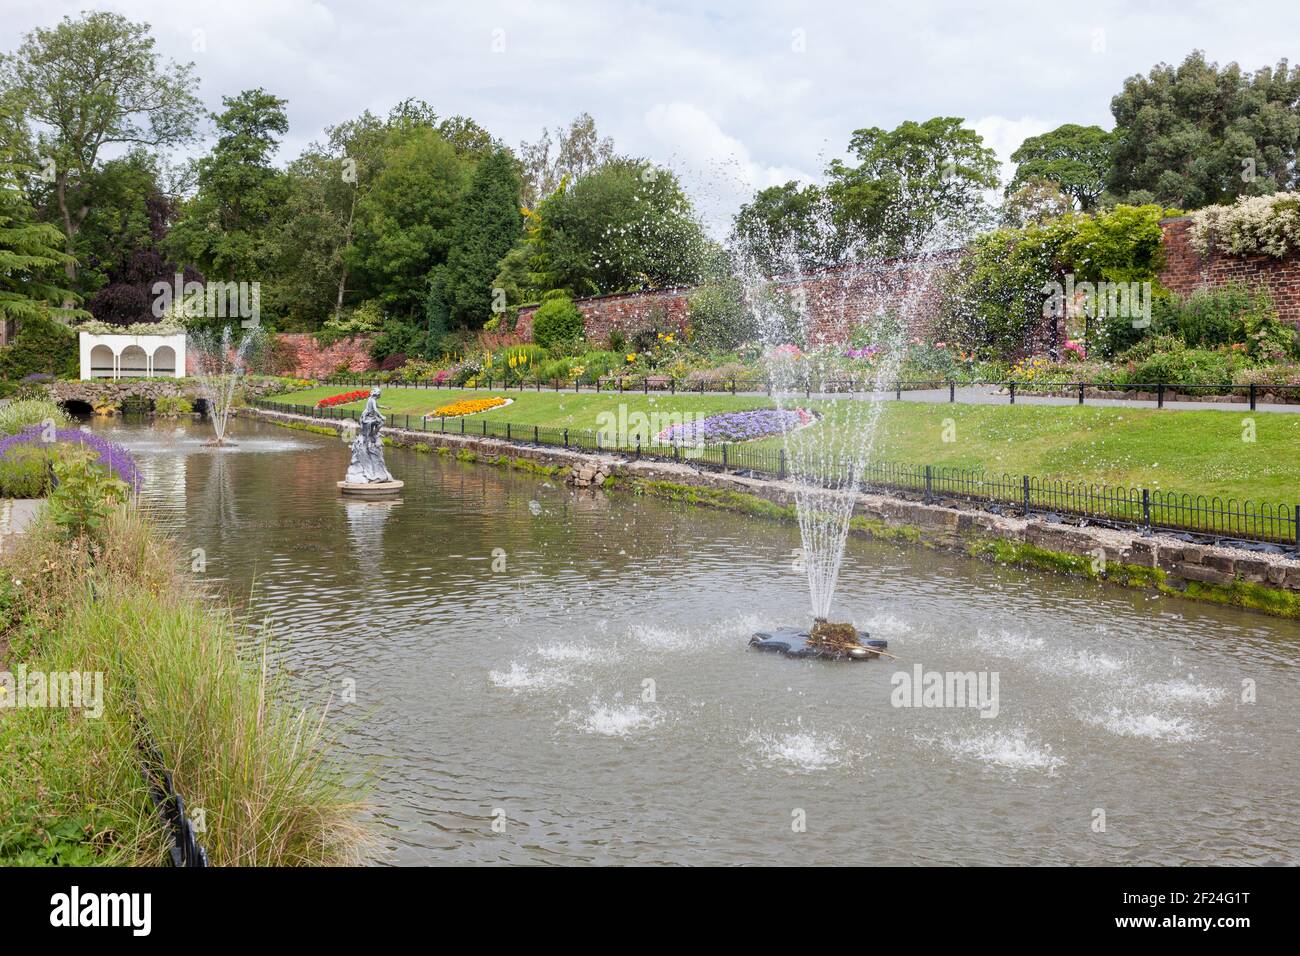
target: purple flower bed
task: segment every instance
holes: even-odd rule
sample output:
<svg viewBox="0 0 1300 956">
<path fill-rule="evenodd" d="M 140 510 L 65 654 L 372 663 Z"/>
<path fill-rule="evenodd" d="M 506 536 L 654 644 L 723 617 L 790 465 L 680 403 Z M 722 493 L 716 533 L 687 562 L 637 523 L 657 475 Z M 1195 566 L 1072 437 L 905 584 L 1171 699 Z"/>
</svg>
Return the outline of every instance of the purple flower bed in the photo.
<svg viewBox="0 0 1300 956">
<path fill-rule="evenodd" d="M 81 445 L 96 452 L 100 462 L 131 488 L 134 493 L 139 491 L 142 481 L 136 462 L 130 452 L 122 446 L 92 433 L 74 429 L 57 429 L 55 439 L 57 443 Z M 20 446 L 49 446 L 43 439 L 43 428 L 38 425 L 33 425 L 18 433 L 0 440 L 0 458 L 4 458 L 13 449 Z"/>
<path fill-rule="evenodd" d="M 772 436 L 810 424 L 816 418 L 811 412 L 801 409 L 761 409 L 722 413 L 672 426 L 659 433 L 658 438 L 660 442 L 691 444 L 750 441 Z"/>
</svg>

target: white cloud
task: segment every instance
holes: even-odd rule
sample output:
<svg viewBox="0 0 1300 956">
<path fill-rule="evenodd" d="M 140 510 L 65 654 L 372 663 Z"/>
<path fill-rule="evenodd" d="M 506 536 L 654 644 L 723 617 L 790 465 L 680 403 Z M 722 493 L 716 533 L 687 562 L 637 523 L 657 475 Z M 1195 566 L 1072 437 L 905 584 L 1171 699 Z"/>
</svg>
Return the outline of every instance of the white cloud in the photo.
<svg viewBox="0 0 1300 956">
<path fill-rule="evenodd" d="M 993 149 L 1002 165 L 1001 177 L 1004 184 L 1013 176 L 1015 167 L 1010 159 L 1011 155 L 1027 138 L 1047 132 L 1058 127 L 1062 122 L 1048 121 L 1032 117 L 1013 119 L 1000 116 L 985 116 L 969 124 L 971 128 L 981 136 L 986 146 Z"/>
<path fill-rule="evenodd" d="M 756 160 L 748 146 L 739 139 L 724 132 L 707 112 L 692 103 L 675 102 L 653 106 L 645 115 L 645 127 L 657 146 L 650 155 L 678 174 L 711 232 L 720 238 L 724 235 L 737 208 L 758 190 L 795 180 L 806 183 L 815 181 L 815 177 L 792 166 L 763 164 Z"/>
</svg>

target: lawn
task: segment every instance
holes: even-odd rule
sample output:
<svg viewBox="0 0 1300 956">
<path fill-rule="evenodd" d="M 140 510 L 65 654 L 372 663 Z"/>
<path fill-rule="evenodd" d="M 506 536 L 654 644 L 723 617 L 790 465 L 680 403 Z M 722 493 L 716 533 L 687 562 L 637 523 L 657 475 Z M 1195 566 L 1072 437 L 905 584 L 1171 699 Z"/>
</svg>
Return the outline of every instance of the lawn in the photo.
<svg viewBox="0 0 1300 956">
<path fill-rule="evenodd" d="M 1300 500 L 1300 415 L 1261 412 L 1134 409 L 1069 406 L 932 404 L 889 401 L 882 410 L 874 456 L 879 460 L 977 469 L 996 474 L 1029 475 L 1289 504 Z M 528 426 L 598 429 L 602 412 L 616 416 L 702 414 L 770 406 L 773 402 L 760 396 L 589 393 L 388 388 L 380 401 L 386 412 L 417 417 L 460 398 L 510 397 L 512 405 L 470 417 Z M 813 431 L 857 426 L 862 408 L 849 406 L 851 400 L 815 401 L 799 403 L 824 415 Z M 276 401 L 307 405 L 347 389 L 329 385 L 278 397 Z M 1247 418 L 1254 423 L 1254 442 L 1243 441 Z M 780 438 L 754 443 L 755 448 L 780 447 Z M 632 441 L 641 429 L 629 428 Z M 361 402 L 343 408 L 362 408 Z"/>
</svg>

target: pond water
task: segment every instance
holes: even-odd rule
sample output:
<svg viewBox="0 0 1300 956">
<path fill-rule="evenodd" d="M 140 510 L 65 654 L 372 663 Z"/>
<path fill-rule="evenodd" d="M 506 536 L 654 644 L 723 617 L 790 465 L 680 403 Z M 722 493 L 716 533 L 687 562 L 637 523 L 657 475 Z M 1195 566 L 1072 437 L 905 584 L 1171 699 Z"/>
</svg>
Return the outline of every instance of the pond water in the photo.
<svg viewBox="0 0 1300 956">
<path fill-rule="evenodd" d="M 886 639 L 898 659 L 845 664 L 789 660 L 746 648 L 749 633 L 777 624 L 806 624 L 807 586 L 791 560 L 799 538 L 795 527 L 619 493 L 576 492 L 537 477 L 399 449 L 388 450 L 389 467 L 407 485 L 400 501 L 347 502 L 335 491 L 349 454 L 338 440 L 242 420 L 233 428 L 238 450 L 206 450 L 207 425 L 116 422 L 97 428 L 136 451 L 144 475 L 146 504 L 186 547 L 204 549 L 208 571 L 250 621 L 270 623 L 277 651 L 301 694 L 330 707 L 349 765 L 370 775 L 382 863 L 967 864 L 1300 863 L 1299 624 L 1226 609 L 993 566 L 951 555 L 850 540 L 834 614 Z M 894 674 L 933 671 L 997 674 L 996 717 L 972 707 L 899 707 Z M 338 700 L 353 685 L 356 702 Z"/>
</svg>

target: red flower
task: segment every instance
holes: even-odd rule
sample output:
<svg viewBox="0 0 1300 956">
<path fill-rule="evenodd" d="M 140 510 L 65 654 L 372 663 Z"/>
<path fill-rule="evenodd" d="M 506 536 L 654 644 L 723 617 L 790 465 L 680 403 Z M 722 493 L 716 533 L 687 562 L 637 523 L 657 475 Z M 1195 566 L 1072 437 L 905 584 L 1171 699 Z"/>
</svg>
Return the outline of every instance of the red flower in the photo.
<svg viewBox="0 0 1300 956">
<path fill-rule="evenodd" d="M 336 395 L 321 399 L 316 403 L 316 407 L 332 407 L 338 405 L 346 404 L 361 400 L 370 394 L 369 389 L 362 389 Z"/>
</svg>

